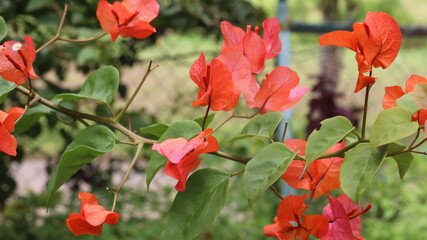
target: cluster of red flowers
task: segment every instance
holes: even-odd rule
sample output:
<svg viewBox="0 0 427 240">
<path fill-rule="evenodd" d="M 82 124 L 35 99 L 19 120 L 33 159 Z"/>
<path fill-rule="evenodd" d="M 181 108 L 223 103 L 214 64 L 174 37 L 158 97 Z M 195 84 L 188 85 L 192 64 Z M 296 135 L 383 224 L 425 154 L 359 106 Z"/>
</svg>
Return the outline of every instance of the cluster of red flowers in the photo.
<svg viewBox="0 0 427 240">
<path fill-rule="evenodd" d="M 199 86 L 198 99 L 193 102 L 193 107 L 205 106 L 214 111 L 231 111 L 237 106 L 242 92 L 249 108 L 258 108 L 261 114 L 271 111 L 283 111 L 293 106 L 304 95 L 308 88 L 304 87 L 298 87 L 299 77 L 294 71 L 286 67 L 277 67 L 263 80 L 261 86 L 256 79 L 256 75 L 264 70 L 265 61 L 278 55 L 281 50 L 281 42 L 279 38 L 280 24 L 276 18 L 271 18 L 263 21 L 263 38 L 259 35 L 257 26 L 252 30 L 251 25 L 247 27 L 246 32 L 226 21 L 221 22 L 221 29 L 224 39 L 219 56 L 207 63 L 204 53 L 192 64 L 190 71 L 190 78 Z M 212 135 L 212 129 L 208 129 L 189 141 L 183 138 L 169 139 L 159 144 L 154 144 L 153 149 L 168 158 L 168 162 L 164 170 L 166 174 L 178 180 L 176 191 L 185 191 L 185 185 L 189 172 L 197 168 L 200 161 L 198 155 L 202 153 L 214 152 L 219 150 L 219 146 L 216 140 Z"/>
<path fill-rule="evenodd" d="M 39 78 L 35 73 L 32 66 L 36 56 L 33 39 L 27 35 L 24 39 L 26 45 L 16 41 L 6 41 L 0 47 L 0 74 L 3 79 L 18 84 L 22 84 L 33 79 Z M 0 151 L 12 156 L 16 156 L 17 140 L 10 134 L 14 129 L 15 123 L 25 112 L 24 108 L 14 107 L 9 109 L 7 113 L 0 110 Z"/>
<path fill-rule="evenodd" d="M 364 23 L 353 23 L 353 32 L 343 31 L 336 31 L 328 33 L 319 37 L 320 46 L 331 45 L 346 47 L 356 52 L 356 60 L 358 64 L 359 75 L 355 90 L 357 92 L 369 85 L 375 83 L 375 78 L 370 75 L 365 77 L 364 73 L 371 72 L 373 67 L 381 67 L 384 69 L 391 65 L 398 53 L 402 42 L 402 36 L 399 25 L 396 22 L 391 16 L 383 12 L 369 12 L 366 17 Z"/>
<path fill-rule="evenodd" d="M 427 78 L 425 78 L 421 76 L 415 75 L 413 75 L 406 81 L 405 86 L 405 91 L 399 86 L 394 86 L 386 87 L 385 90 L 385 95 L 382 103 L 384 110 L 397 106 L 396 101 L 397 100 L 401 97 L 414 91 L 416 85 L 419 84 L 426 84 L 427 82 Z M 427 110 L 425 109 L 421 109 L 421 110 L 415 113 L 413 117 L 413 120 L 418 122 L 421 126 L 427 123 Z"/>
<path fill-rule="evenodd" d="M 278 208 L 276 217 L 273 224 L 265 226 L 264 231 L 264 235 L 272 237 L 276 237 L 282 240 L 289 239 L 307 239 L 312 235 L 322 240 L 343 239 L 361 239 L 361 215 L 370 209 L 370 204 L 364 211 L 344 194 L 335 199 L 328 194 L 331 190 L 340 189 L 340 167 L 344 159 L 339 157 L 334 157 L 314 160 L 306 170 L 305 168 L 305 161 L 299 160 L 293 160 L 281 178 L 293 188 L 309 190 L 310 194 L 306 194 L 302 196 L 289 195 L 282 200 Z M 322 215 L 303 215 L 308 207 L 304 201 L 309 197 L 311 199 L 320 197 L 327 194 L 330 202 L 323 210 Z M 288 139 L 285 143 L 292 151 L 297 152 L 300 157 L 305 157 L 306 141 L 298 139 Z M 338 143 L 325 153 L 335 152 L 345 147 L 344 143 Z"/>
</svg>

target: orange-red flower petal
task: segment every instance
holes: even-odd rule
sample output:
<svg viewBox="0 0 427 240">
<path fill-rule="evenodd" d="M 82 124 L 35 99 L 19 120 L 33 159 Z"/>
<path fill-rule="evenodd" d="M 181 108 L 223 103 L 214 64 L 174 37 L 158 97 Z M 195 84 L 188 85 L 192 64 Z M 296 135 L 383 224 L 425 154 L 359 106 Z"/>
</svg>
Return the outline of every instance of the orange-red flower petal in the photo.
<svg viewBox="0 0 427 240">
<path fill-rule="evenodd" d="M 262 82 L 261 88 L 255 80 L 252 81 L 251 85 L 246 91 L 245 95 L 245 100 L 250 108 L 260 108 L 262 114 L 268 111 L 283 111 L 291 107 L 300 100 L 300 99 L 309 89 L 305 87 L 297 87 L 299 80 L 298 74 L 287 67 L 281 66 L 275 68 Z"/>
<path fill-rule="evenodd" d="M 66 225 L 74 235 L 78 236 L 83 234 L 100 235 L 102 231 L 102 224 L 105 223 L 112 225 L 116 225 L 120 218 L 120 214 L 111 211 L 107 211 L 104 207 L 99 205 L 95 195 L 85 192 L 79 193 L 79 197 L 82 203 L 80 214 L 74 213 L 70 213 L 68 219 L 66 219 Z"/>
<path fill-rule="evenodd" d="M 9 109 L 7 113 L 0 110 L 0 152 L 3 152 L 11 156 L 16 156 L 16 154 L 17 142 L 15 138 L 11 133 L 14 129 L 15 123 L 17 119 L 25 113 L 25 109 L 17 107 L 14 107 Z"/>
<path fill-rule="evenodd" d="M 159 5 L 156 0 L 125 0 L 121 2 L 114 2 L 112 5 L 105 0 L 100 0 L 97 9 L 96 14 L 102 28 L 106 33 L 110 34 L 113 41 L 115 41 L 119 35 L 125 38 L 131 37 L 141 39 L 146 38 L 157 30 L 149 24 L 158 15 L 159 9 Z"/>
<path fill-rule="evenodd" d="M 353 32 L 341 31 L 330 32 L 319 37 L 320 46 L 331 45 L 346 47 L 356 52 L 356 60 L 358 64 L 358 69 L 359 73 L 358 80 L 355 90 L 357 92 L 369 85 L 375 83 L 375 78 L 369 76 L 365 76 L 364 73 L 372 71 L 372 67 L 381 67 L 384 69 L 388 67 L 395 59 L 399 51 L 401 45 L 402 39 L 400 28 L 394 19 L 389 15 L 382 12 L 369 12 L 366 17 L 364 23 L 353 23 Z"/>
<path fill-rule="evenodd" d="M 0 74 L 5 80 L 13 82 L 16 84 L 22 84 L 31 79 L 35 79 L 39 78 L 35 73 L 32 65 L 35 59 L 36 55 L 34 46 L 34 42 L 30 36 L 26 36 L 24 39 L 26 45 L 16 41 L 7 41 L 0 46 Z"/>
</svg>

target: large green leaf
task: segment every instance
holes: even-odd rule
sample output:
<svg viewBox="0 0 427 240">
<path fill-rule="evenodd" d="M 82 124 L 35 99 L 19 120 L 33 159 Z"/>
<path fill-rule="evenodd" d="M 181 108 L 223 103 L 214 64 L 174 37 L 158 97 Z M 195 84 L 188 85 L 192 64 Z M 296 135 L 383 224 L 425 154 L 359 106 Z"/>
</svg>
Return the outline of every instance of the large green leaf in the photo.
<svg viewBox="0 0 427 240">
<path fill-rule="evenodd" d="M 0 78 L 0 103 L 2 103 L 6 97 L 9 92 L 15 89 L 17 85 L 9 81 L 4 80 L 1 76 Z M 1 21 L 1 16 L 0 19 Z M 1 26 L 1 22 L 0 24 Z"/>
<path fill-rule="evenodd" d="M 414 158 L 413 154 L 409 152 L 405 152 L 391 157 L 394 159 L 398 166 L 399 174 L 399 175 L 402 180 L 407 171 L 412 164 Z M 407 147 L 399 145 L 395 143 L 391 143 L 389 149 L 389 153 L 393 153 L 404 150 Z"/>
<path fill-rule="evenodd" d="M 425 109 L 427 110 L 427 84 L 425 83 L 423 84 L 417 84 L 415 87 L 413 94 L 413 98 L 416 103 L 420 108 Z"/>
<path fill-rule="evenodd" d="M 0 16 L 0 41 L 4 40 L 3 39 L 7 34 L 7 25 L 3 17 Z"/>
<path fill-rule="evenodd" d="M 202 131 L 201 127 L 194 121 L 186 120 L 183 121 L 177 122 L 171 125 L 163 134 L 159 139 L 159 143 L 171 138 L 177 138 L 182 137 L 188 140 L 195 136 L 197 134 Z M 148 187 L 153 179 L 157 173 L 167 162 L 167 158 L 160 154 L 156 151 L 152 151 L 152 153 L 146 169 L 146 182 Z"/>
<path fill-rule="evenodd" d="M 105 66 L 100 68 L 91 74 L 86 80 L 78 94 L 68 93 L 59 94 L 54 98 L 61 99 L 70 100 L 74 100 L 91 99 L 103 102 L 107 104 L 112 102 L 118 89 L 119 83 L 119 72 L 115 67 L 111 66 Z"/>
<path fill-rule="evenodd" d="M 49 181 L 48 187 L 47 189 L 48 199 L 73 175 L 83 166 L 91 162 L 95 158 L 102 155 L 107 152 L 111 151 L 115 145 L 115 136 L 113 132 L 105 126 L 99 125 L 93 125 L 83 130 L 77 134 L 72 142 L 66 148 L 59 162 L 53 172 Z"/>
<path fill-rule="evenodd" d="M 316 129 L 312 132 L 308 138 L 306 148 L 306 155 L 307 167 L 312 162 L 320 157 L 324 153 L 331 148 L 343 138 L 354 130 L 352 123 L 346 118 L 342 116 L 337 116 L 332 118 L 326 119 L 321 122 L 321 127 L 318 132 Z"/>
<path fill-rule="evenodd" d="M 291 161 L 296 157 L 296 153 L 292 152 L 289 148 L 282 143 L 277 143 L 277 142 L 268 145 L 260 151 L 247 163 L 243 177 L 243 188 L 250 204 L 251 204 L 270 186 L 280 178 L 280 177 L 286 170 Z"/>
<path fill-rule="evenodd" d="M 155 136 L 156 138 L 157 139 L 163 135 L 164 133 L 170 126 L 169 124 L 161 123 L 158 123 L 151 125 L 141 128 L 140 129 L 140 133 L 142 134 Z"/>
<path fill-rule="evenodd" d="M 345 156 L 344 161 L 341 167 L 340 174 L 340 182 L 341 188 L 346 195 L 347 195 L 357 203 L 360 197 L 369 185 L 371 180 L 382 164 L 388 151 L 388 145 L 382 146 L 378 148 L 372 149 L 370 143 L 362 143 L 357 145 L 354 149 L 350 150 Z"/>
<path fill-rule="evenodd" d="M 255 136 L 270 138 L 272 138 L 275 130 L 283 117 L 283 112 L 269 112 L 269 113 L 262 115 L 257 116 L 248 122 L 248 123 L 243 129 L 239 135 L 232 138 L 232 139 L 228 140 L 232 142 L 242 139 Z"/>
<path fill-rule="evenodd" d="M 201 169 L 190 176 L 190 177 L 187 183 L 187 189 L 183 192 L 178 192 L 173 203 L 167 218 L 163 234 L 163 239 L 186 240 L 190 240 L 194 239 L 204 231 L 209 228 L 224 206 L 230 177 L 228 173 L 213 169 Z"/>
<path fill-rule="evenodd" d="M 415 133 L 418 129 L 418 122 L 412 122 L 412 116 L 409 112 L 404 109 L 400 107 L 394 107 L 381 112 L 376 120 L 373 125 L 370 134 L 370 142 L 373 148 L 387 144 L 401 139 L 411 135 Z"/>
<path fill-rule="evenodd" d="M 411 114 L 413 114 L 417 112 L 421 109 L 415 102 L 414 99 L 413 92 L 406 94 L 401 97 L 398 99 L 396 101 L 397 106 L 401 107 L 408 111 Z"/>
</svg>

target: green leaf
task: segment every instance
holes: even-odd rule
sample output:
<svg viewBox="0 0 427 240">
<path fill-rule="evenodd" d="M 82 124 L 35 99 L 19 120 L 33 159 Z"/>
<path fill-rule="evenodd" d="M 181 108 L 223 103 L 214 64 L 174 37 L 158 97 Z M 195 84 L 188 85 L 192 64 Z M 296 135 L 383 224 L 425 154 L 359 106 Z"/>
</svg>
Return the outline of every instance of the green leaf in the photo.
<svg viewBox="0 0 427 240">
<path fill-rule="evenodd" d="M 373 148 L 387 144 L 401 139 L 411 135 L 415 133 L 418 129 L 418 122 L 412 122 L 412 116 L 409 112 L 404 109 L 400 107 L 394 107 L 381 112 L 376 120 L 373 125 L 370 134 L 370 142 Z"/>
<path fill-rule="evenodd" d="M 3 17 L 0 16 L 0 41 L 4 40 L 3 39 L 7 34 L 7 25 Z"/>
<path fill-rule="evenodd" d="M 78 66 L 82 66 L 91 61 L 94 61 L 102 56 L 102 50 L 99 48 L 92 46 L 88 45 L 90 46 L 86 46 L 80 49 L 79 53 L 78 51 L 76 62 Z"/>
<path fill-rule="evenodd" d="M 394 159 L 398 166 L 399 174 L 400 178 L 403 179 L 407 171 L 412 164 L 414 158 L 413 154 L 409 152 L 406 152 L 390 157 Z M 392 153 L 404 150 L 407 147 L 399 145 L 395 143 L 391 143 L 389 149 L 389 153 Z"/>
<path fill-rule="evenodd" d="M 270 138 L 272 138 L 275 130 L 283 117 L 283 112 L 269 112 L 269 113 L 262 115 L 256 117 L 249 121 L 249 122 L 243 129 L 239 135 L 228 140 L 232 142 L 242 139 L 255 136 Z"/>
<path fill-rule="evenodd" d="M 36 106 L 31 108 L 27 110 L 20 120 L 17 123 L 15 127 L 14 132 L 18 134 L 26 131 L 35 125 L 41 117 L 48 114 L 54 114 L 55 112 L 56 111 L 44 105 L 38 105 Z M 58 101 L 54 102 L 57 103 Z"/>
<path fill-rule="evenodd" d="M 292 152 L 289 148 L 282 143 L 277 142 L 268 145 L 260 151 L 247 163 L 243 177 L 243 188 L 250 204 L 251 204 L 271 185 L 278 180 L 285 171 L 290 163 L 295 157 L 296 153 Z"/>
<path fill-rule="evenodd" d="M 118 89 L 119 83 L 119 72 L 115 67 L 111 66 L 105 66 L 100 68 L 91 74 L 86 80 L 78 94 L 68 93 L 58 94 L 55 98 L 57 99 L 74 100 L 91 99 L 103 102 L 107 104 L 112 102 Z"/>
<path fill-rule="evenodd" d="M 413 92 L 406 94 L 401 97 L 398 99 L 396 101 L 397 106 L 401 107 L 406 110 L 411 114 L 413 114 L 419 111 L 421 108 L 415 103 L 413 95 Z"/>
<path fill-rule="evenodd" d="M 321 122 L 321 127 L 318 132 L 316 129 L 312 132 L 308 138 L 306 148 L 306 159 L 307 167 L 312 162 L 317 159 L 323 154 L 331 148 L 343 138 L 354 130 L 352 123 L 346 118 L 342 116 L 337 116 L 332 118 L 326 119 Z"/>
<path fill-rule="evenodd" d="M 423 84 L 417 84 L 415 87 L 413 94 L 413 98 L 416 103 L 420 108 L 425 109 L 427 110 L 427 84 L 425 83 Z"/>
<path fill-rule="evenodd" d="M 159 143 L 171 138 L 177 138 L 182 137 L 189 140 L 203 130 L 201 128 L 195 121 L 185 120 L 183 121 L 177 122 L 171 125 L 163 134 L 159 139 Z M 152 153 L 146 169 L 146 179 L 147 187 L 148 189 L 151 182 L 157 173 L 167 162 L 167 158 L 156 151 L 152 151 Z"/>
<path fill-rule="evenodd" d="M 176 196 L 166 220 L 166 225 L 163 235 L 163 239 L 186 240 L 196 239 L 195 238 L 209 228 L 225 204 L 230 175 L 226 173 L 218 170 L 206 168 L 208 169 L 202 169 L 191 175 L 187 183 L 187 189 L 183 192 L 179 192 Z"/>
<path fill-rule="evenodd" d="M 30 0 L 26 6 L 25 11 L 27 12 L 31 12 L 44 8 L 50 4 L 51 0 Z"/>
<path fill-rule="evenodd" d="M 370 143 L 360 143 L 353 149 L 348 152 L 345 156 L 344 161 L 341 167 L 340 174 L 340 182 L 341 188 L 345 194 L 349 196 L 353 201 L 358 202 L 360 197 L 369 185 L 371 180 L 382 164 L 388 151 L 388 145 L 382 146 L 378 148 L 372 149 Z"/>
<path fill-rule="evenodd" d="M 169 124 L 161 123 L 157 123 L 152 125 L 150 125 L 139 129 L 141 134 L 151 135 L 157 137 L 156 139 L 157 139 L 163 135 L 164 133 L 170 126 Z"/>
<path fill-rule="evenodd" d="M 214 113 L 210 113 L 212 114 L 209 114 L 206 120 L 205 125 L 205 129 L 207 129 L 209 125 L 210 125 L 214 118 L 216 114 Z M 199 117 L 192 120 L 199 124 L 200 127 L 202 127 L 204 117 Z"/>
<path fill-rule="evenodd" d="M 1 76 L 0 78 L 0 103 L 2 103 L 6 97 L 9 92 L 15 89 L 17 85 L 9 81 L 4 80 Z M 0 19 L 1 21 L 1 16 Z M 0 24 L 1 26 L 1 22 Z"/>
<path fill-rule="evenodd" d="M 90 163 L 93 159 L 110 151 L 115 147 L 115 136 L 113 132 L 105 126 L 99 125 L 93 125 L 83 130 L 77 134 L 72 142 L 68 145 L 60 159 L 50 178 L 47 190 L 48 199 L 71 177 L 84 165 Z"/>
</svg>

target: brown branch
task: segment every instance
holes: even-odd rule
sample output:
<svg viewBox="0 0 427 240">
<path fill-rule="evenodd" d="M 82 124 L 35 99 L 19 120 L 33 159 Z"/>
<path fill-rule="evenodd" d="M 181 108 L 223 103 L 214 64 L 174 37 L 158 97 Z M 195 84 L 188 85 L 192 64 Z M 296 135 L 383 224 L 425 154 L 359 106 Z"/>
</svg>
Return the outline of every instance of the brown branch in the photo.
<svg viewBox="0 0 427 240">
<path fill-rule="evenodd" d="M 110 118 L 107 118 L 75 111 L 65 108 L 54 103 L 44 98 L 37 94 L 38 93 L 33 92 L 38 100 L 42 104 L 51 108 L 57 111 L 68 115 L 76 119 L 84 119 L 94 121 L 101 124 L 108 126 L 117 130 L 121 132 L 133 140 L 133 141 L 148 144 L 153 144 L 157 141 L 142 137 L 130 130 L 126 128 L 122 125 L 114 121 Z M 28 95 L 32 93 L 26 88 L 19 85 L 16 89 L 20 92 Z"/>
</svg>

